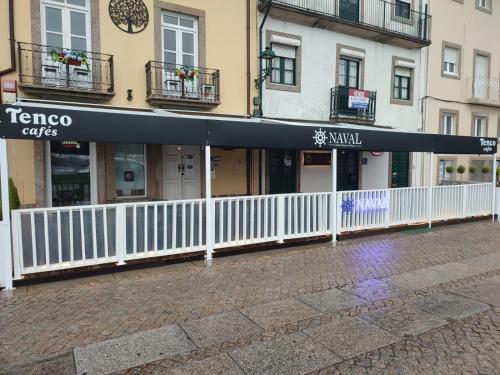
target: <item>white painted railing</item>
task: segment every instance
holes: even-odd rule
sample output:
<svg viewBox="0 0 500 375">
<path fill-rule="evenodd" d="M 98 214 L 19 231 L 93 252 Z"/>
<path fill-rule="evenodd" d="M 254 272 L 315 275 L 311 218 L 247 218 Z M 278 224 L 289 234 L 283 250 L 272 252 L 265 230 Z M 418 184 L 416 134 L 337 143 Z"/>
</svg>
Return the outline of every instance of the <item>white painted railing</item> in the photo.
<svg viewBox="0 0 500 375">
<path fill-rule="evenodd" d="M 1 288 L 5 287 L 6 283 L 6 277 L 4 268 L 0 261 L 0 288 Z M 0 244 L 4 243 L 5 240 L 6 242 L 6 237 L 4 233 L 3 234 L 4 228 L 3 222 L 0 219 Z"/>
<path fill-rule="evenodd" d="M 123 203 L 118 204 L 19 210 L 12 211 L 12 226 L 15 279 L 28 274 L 109 263 L 121 264 L 132 260 L 201 251 L 206 250 L 206 201 L 202 199 L 157 202 Z M 290 239 L 322 236 L 332 234 L 332 193 L 302 193 L 294 194 L 213 198 L 214 248 L 223 248 L 270 242 L 282 242 Z M 423 223 L 428 222 L 428 189 L 424 187 L 338 192 L 335 212 L 337 224 L 336 233 Z M 443 220 L 491 214 L 492 184 L 475 184 L 433 187 L 433 220 Z M 499 203 L 500 210 L 500 189 L 498 189 Z"/>
<path fill-rule="evenodd" d="M 495 199 L 496 205 L 496 213 L 500 218 L 500 188 L 496 188 L 496 201 Z"/>
</svg>

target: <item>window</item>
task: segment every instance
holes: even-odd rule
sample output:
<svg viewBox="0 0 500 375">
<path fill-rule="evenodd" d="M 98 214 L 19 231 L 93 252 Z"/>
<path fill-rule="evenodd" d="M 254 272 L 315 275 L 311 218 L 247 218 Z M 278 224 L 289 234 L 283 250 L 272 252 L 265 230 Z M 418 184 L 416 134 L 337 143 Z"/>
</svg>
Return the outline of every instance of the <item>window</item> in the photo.
<svg viewBox="0 0 500 375">
<path fill-rule="evenodd" d="M 458 77 L 459 75 L 459 69 L 460 49 L 456 48 L 445 46 L 443 50 L 443 74 L 446 75 Z"/>
<path fill-rule="evenodd" d="M 477 159 L 475 160 L 471 160 L 470 163 L 471 166 L 474 167 L 474 173 L 470 173 L 469 180 L 472 182 L 492 182 L 492 160 L 483 160 Z M 484 173 L 483 168 L 488 167 L 488 173 Z"/>
<path fill-rule="evenodd" d="M 408 68 L 400 67 L 395 67 L 394 72 L 394 79 L 393 98 L 400 100 L 410 100 L 411 98 L 410 93 L 410 89 L 412 70 Z"/>
<path fill-rule="evenodd" d="M 358 60 L 354 60 L 345 58 L 339 58 L 339 86 L 346 87 L 355 88 L 359 88 L 360 79 L 359 81 L 360 70 L 359 68 L 360 64 Z"/>
<path fill-rule="evenodd" d="M 451 135 L 455 134 L 455 114 L 449 113 L 444 113 L 442 116 L 442 129 L 441 133 L 447 135 Z"/>
<path fill-rule="evenodd" d="M 454 162 L 451 160 L 440 160 L 439 163 L 439 181 L 449 181 L 453 179 L 453 172 L 449 173 L 448 171 L 447 173 L 447 168 L 454 168 Z"/>
<path fill-rule="evenodd" d="M 116 195 L 119 197 L 145 196 L 146 177 L 145 162 L 145 149 L 144 145 L 136 144 L 116 144 L 114 161 L 115 167 L 115 183 Z"/>
<path fill-rule="evenodd" d="M 481 9 L 481 8 L 485 10 L 491 11 L 491 0 L 475 0 L 476 2 L 476 8 Z"/>
<path fill-rule="evenodd" d="M 486 134 L 486 117 L 479 116 L 475 116 L 473 122 L 473 130 L 472 135 L 476 137 L 484 137 Z"/>
<path fill-rule="evenodd" d="M 400 0 L 396 0 L 395 3 L 395 16 L 398 17 L 406 19 L 410 19 L 411 15 L 411 6 L 408 2 Z"/>
<path fill-rule="evenodd" d="M 271 47 L 274 52 L 276 56 L 272 61 L 272 66 L 271 83 L 283 84 L 290 85 L 296 85 L 296 47 L 283 44 L 276 43 L 272 43 Z"/>
<path fill-rule="evenodd" d="M 197 51 L 198 47 L 197 22 L 196 18 L 173 13 L 162 13 L 163 62 L 167 64 L 178 65 L 196 66 L 198 63 Z M 172 70 L 172 67 L 167 68 Z"/>
</svg>

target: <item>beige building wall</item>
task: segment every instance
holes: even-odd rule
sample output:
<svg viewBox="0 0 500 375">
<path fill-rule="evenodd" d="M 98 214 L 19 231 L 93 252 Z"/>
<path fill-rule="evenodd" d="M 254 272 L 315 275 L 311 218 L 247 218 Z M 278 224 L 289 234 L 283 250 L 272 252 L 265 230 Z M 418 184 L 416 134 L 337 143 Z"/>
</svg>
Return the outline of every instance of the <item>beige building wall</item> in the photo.
<svg viewBox="0 0 500 375">
<path fill-rule="evenodd" d="M 491 12 L 476 7 L 475 0 L 433 0 L 431 4 L 432 24 L 431 33 L 432 43 L 428 49 L 428 62 L 427 95 L 423 100 L 425 115 L 424 131 L 431 133 L 441 133 L 441 113 L 446 112 L 455 113 L 458 120 L 457 135 L 471 136 L 474 116 L 483 116 L 487 118 L 487 137 L 497 137 L 500 118 L 500 97 L 487 100 L 475 100 L 473 94 L 474 72 L 475 67 L 474 56 L 477 52 L 490 56 L 490 63 L 489 74 L 492 91 L 500 91 L 500 44 L 495 41 L 500 33 L 500 3 L 496 0 L 491 0 L 492 4 Z M 471 161 L 479 159 L 491 160 L 490 157 L 480 157 L 476 155 L 436 155 L 434 169 L 434 182 L 438 183 L 438 163 L 440 159 L 453 161 L 455 171 L 458 165 L 463 165 L 467 170 L 461 177 L 455 173 L 454 179 L 458 180 L 462 179 L 466 181 L 470 179 L 468 171 Z M 443 74 L 443 50 L 446 45 L 459 49 L 458 77 L 449 77 Z M 424 173 L 424 183 L 428 183 L 428 173 Z M 424 159 L 425 170 L 428 171 L 427 159 Z"/>
<path fill-rule="evenodd" d="M 108 101 L 98 102 L 105 105 L 142 108 L 160 108 L 150 105 L 146 100 L 146 78 L 145 65 L 150 60 L 159 60 L 161 55 L 157 23 L 161 9 L 175 10 L 181 13 L 201 15 L 205 22 L 204 28 L 199 30 L 199 65 L 208 68 L 220 70 L 220 105 L 212 109 L 201 110 L 218 114 L 245 115 L 254 108 L 250 103 L 255 94 L 253 79 L 257 73 L 257 40 L 256 36 L 257 12 L 255 1 L 250 0 L 250 57 L 247 50 L 247 0 L 165 0 L 143 0 L 149 10 L 149 23 L 144 31 L 134 34 L 127 33 L 119 29 L 111 20 L 108 10 L 109 0 L 89 0 L 92 8 L 92 32 L 93 50 L 114 56 L 114 87 L 115 95 Z M 9 141 L 9 153 L 10 173 L 19 189 L 23 206 L 37 205 L 35 175 L 35 171 L 43 168 L 38 154 L 43 148 L 30 141 Z M 214 181 L 213 194 L 218 195 L 247 194 L 246 154 L 239 151 L 224 151 L 224 167 L 219 170 Z M 16 42 L 39 43 L 40 33 L 38 6 L 40 0 L 15 0 L 15 32 Z M 8 36 L 8 0 L 0 0 L 0 35 L 5 37 L 0 37 L 0 70 L 7 68 L 10 63 Z M 3 75 L 1 80 L 10 79 L 19 80 L 19 71 Z M 18 97 L 37 98 L 19 88 Z M 63 96 L 56 99 L 79 102 L 84 99 Z M 250 96 L 247 95 L 247 76 L 251 77 Z M 133 90 L 133 100 L 127 100 L 127 93 L 129 89 Z M 251 72 L 247 73 L 247 59 L 249 59 Z M 167 107 L 173 110 L 180 110 L 185 108 Z M 101 191 L 99 197 L 107 195 Z M 241 172 L 238 166 L 244 166 Z M 97 186 L 103 189 L 102 183 Z"/>
</svg>

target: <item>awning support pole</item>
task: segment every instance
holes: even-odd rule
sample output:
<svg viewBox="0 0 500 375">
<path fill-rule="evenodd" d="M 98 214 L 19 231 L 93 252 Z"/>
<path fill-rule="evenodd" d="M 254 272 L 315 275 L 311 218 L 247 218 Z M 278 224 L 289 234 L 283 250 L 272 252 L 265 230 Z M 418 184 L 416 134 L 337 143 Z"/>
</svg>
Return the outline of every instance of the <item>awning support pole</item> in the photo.
<svg viewBox="0 0 500 375">
<path fill-rule="evenodd" d="M 433 169 L 434 153 L 430 151 L 429 156 L 429 175 L 428 196 L 428 227 L 432 229 L 432 218 L 433 196 Z"/>
<path fill-rule="evenodd" d="M 331 212 L 332 234 L 332 242 L 336 244 L 337 238 L 336 239 L 337 232 L 337 210 L 338 206 L 337 201 L 337 149 L 332 149 L 331 154 L 331 161 L 332 183 L 332 203 Z"/>
<path fill-rule="evenodd" d="M 497 165 L 496 167 L 497 160 L 497 156 L 495 152 L 493 155 L 492 169 L 492 173 L 493 177 L 492 178 L 492 221 L 495 222 L 496 206 L 496 181 L 497 177 L 496 173 Z"/>
<path fill-rule="evenodd" d="M 3 270 L 0 274 L 4 274 L 5 290 L 13 289 L 12 268 L 12 255 L 10 211 L 9 196 L 9 185 L 8 181 L 9 177 L 8 168 L 8 161 L 7 144 L 6 139 L 0 139 L 0 175 L 2 210 L 2 222 L 0 236 L 1 239 L 0 244 L 0 266 Z"/>
<path fill-rule="evenodd" d="M 211 148 L 208 144 L 205 147 L 205 189 L 206 211 L 206 261 L 213 259 L 213 221 L 214 217 L 213 212 L 212 193 L 211 188 Z"/>
</svg>

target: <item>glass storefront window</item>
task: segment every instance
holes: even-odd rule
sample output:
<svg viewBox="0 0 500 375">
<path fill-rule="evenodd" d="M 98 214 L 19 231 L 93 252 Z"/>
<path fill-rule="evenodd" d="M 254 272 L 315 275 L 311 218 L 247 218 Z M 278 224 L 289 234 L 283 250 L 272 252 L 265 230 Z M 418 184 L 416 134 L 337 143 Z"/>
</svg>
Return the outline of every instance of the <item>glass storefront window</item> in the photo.
<svg viewBox="0 0 500 375">
<path fill-rule="evenodd" d="M 116 195 L 119 197 L 124 197 L 145 196 L 145 186 L 146 182 L 145 173 L 145 149 L 144 145 L 136 144 L 117 144 L 115 147 L 115 155 L 114 159 L 115 169 L 115 183 Z"/>
<path fill-rule="evenodd" d="M 52 191 L 52 205 L 55 207 L 59 206 L 80 205 L 90 204 L 90 169 L 89 146 L 89 142 L 76 142 L 72 141 L 56 142 L 50 142 L 51 173 Z"/>
</svg>

